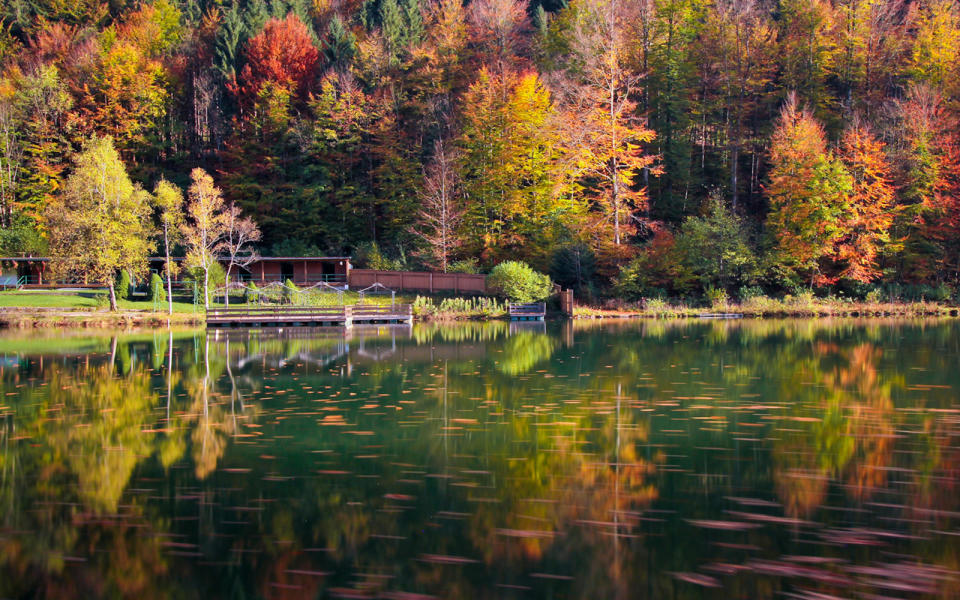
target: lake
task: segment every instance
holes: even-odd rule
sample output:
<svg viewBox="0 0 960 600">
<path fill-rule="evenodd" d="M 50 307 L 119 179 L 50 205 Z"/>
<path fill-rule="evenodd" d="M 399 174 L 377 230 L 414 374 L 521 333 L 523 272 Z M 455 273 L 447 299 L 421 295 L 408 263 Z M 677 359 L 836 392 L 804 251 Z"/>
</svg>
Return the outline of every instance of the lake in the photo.
<svg viewBox="0 0 960 600">
<path fill-rule="evenodd" d="M 492 323 L 279 331 L 195 330 L 93 335 L 80 331 L 0 335 L 0 598 L 455 598 L 959 598 L 960 580 L 960 323 L 952 321 L 754 321 Z"/>
</svg>

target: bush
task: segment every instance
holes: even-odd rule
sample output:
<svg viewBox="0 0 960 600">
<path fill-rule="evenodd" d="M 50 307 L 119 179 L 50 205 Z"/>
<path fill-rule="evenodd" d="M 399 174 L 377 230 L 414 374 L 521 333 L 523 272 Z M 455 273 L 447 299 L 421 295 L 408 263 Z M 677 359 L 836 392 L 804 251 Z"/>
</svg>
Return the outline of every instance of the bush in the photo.
<svg viewBox="0 0 960 600">
<path fill-rule="evenodd" d="M 951 301 L 954 295 L 954 291 L 951 287 L 944 283 L 942 283 L 933 289 L 930 299 L 942 303 L 947 303 Z"/>
<path fill-rule="evenodd" d="M 431 298 L 417 295 L 412 305 L 413 314 L 419 317 L 429 316 L 435 313 L 436 309 Z"/>
<path fill-rule="evenodd" d="M 762 287 L 758 286 L 745 286 L 740 289 L 738 295 L 740 301 L 745 302 L 754 298 L 762 297 L 765 295 Z"/>
<path fill-rule="evenodd" d="M 185 279 L 195 282 L 199 302 L 202 302 L 204 295 L 204 270 L 200 267 L 194 267 L 186 270 L 185 275 Z M 225 284 L 226 276 L 225 271 L 219 263 L 216 262 L 211 265 L 208 278 L 211 291 L 221 287 Z M 211 303 L 215 299 L 210 297 Z"/>
<path fill-rule="evenodd" d="M 404 256 L 398 259 L 391 259 L 384 254 L 376 242 L 362 245 L 357 250 L 355 261 L 360 268 L 379 270 L 404 270 L 405 266 Z"/>
<path fill-rule="evenodd" d="M 120 271 L 115 284 L 115 292 L 118 299 L 123 300 L 129 300 L 131 294 L 132 282 L 129 272 L 125 269 Z"/>
<path fill-rule="evenodd" d="M 253 281 L 250 281 L 247 285 L 247 287 L 244 293 L 244 296 L 246 303 L 260 303 L 260 298 L 259 289 Z"/>
<path fill-rule="evenodd" d="M 864 298 L 864 302 L 872 304 L 878 304 L 884 301 L 884 295 L 882 289 L 875 287 L 867 292 Z"/>
<path fill-rule="evenodd" d="M 705 295 L 709 304 L 712 309 L 726 309 L 729 301 L 728 295 L 725 289 L 721 287 L 708 286 L 705 289 Z"/>
<path fill-rule="evenodd" d="M 167 300 L 167 295 L 165 286 L 162 278 L 156 273 L 152 273 L 150 281 L 150 294 L 151 300 L 155 303 L 165 303 Z"/>
<path fill-rule="evenodd" d="M 447 271 L 452 273 L 479 274 L 479 267 L 477 259 L 472 258 L 456 261 L 449 264 Z"/>
<path fill-rule="evenodd" d="M 517 261 L 506 261 L 496 265 L 487 278 L 487 285 L 495 293 L 516 302 L 524 303 L 544 300 L 552 293 L 552 282 L 548 276 L 535 271 L 525 263 Z"/>
<path fill-rule="evenodd" d="M 289 279 L 287 279 L 284 285 L 283 295 L 285 302 L 292 304 L 298 303 L 300 294 L 299 293 L 299 288 Z"/>
</svg>

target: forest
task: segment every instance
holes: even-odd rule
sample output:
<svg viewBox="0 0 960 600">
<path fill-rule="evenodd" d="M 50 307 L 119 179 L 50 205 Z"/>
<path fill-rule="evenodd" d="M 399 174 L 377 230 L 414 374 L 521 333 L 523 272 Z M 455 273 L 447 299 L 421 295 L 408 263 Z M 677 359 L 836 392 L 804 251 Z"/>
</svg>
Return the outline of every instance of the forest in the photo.
<svg viewBox="0 0 960 600">
<path fill-rule="evenodd" d="M 585 297 L 676 297 L 724 292 L 739 297 L 804 289 L 859 297 L 872 293 L 952 299 L 960 281 L 960 9 L 958 0 L 512 0 L 2 0 L 0 15 L 0 255 L 45 254 L 65 223 L 62 210 L 75 170 L 97 168 L 81 159 L 86 147 L 116 153 L 137 190 L 186 189 L 196 168 L 210 174 L 224 199 L 260 228 L 259 251 L 265 255 L 353 255 L 361 267 L 485 272 L 504 259 L 524 260 Z M 165 230 L 158 203 L 145 200 L 135 230 L 144 239 Z"/>
</svg>

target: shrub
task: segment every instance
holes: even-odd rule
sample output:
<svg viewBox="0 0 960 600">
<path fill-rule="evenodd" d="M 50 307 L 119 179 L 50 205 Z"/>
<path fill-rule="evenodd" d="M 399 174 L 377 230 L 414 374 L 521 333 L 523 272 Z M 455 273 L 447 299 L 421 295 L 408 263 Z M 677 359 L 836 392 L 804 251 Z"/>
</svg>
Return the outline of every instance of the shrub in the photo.
<svg viewBox="0 0 960 600">
<path fill-rule="evenodd" d="M 418 295 L 412 304 L 412 309 L 415 316 L 427 316 L 435 313 L 436 309 L 431 298 Z"/>
<path fill-rule="evenodd" d="M 260 303 L 260 296 L 259 289 L 253 281 L 250 281 L 247 286 L 244 297 L 247 303 Z"/>
<path fill-rule="evenodd" d="M 292 280 L 286 279 L 284 286 L 283 295 L 284 299 L 287 303 L 294 304 L 298 303 L 300 294 L 299 293 L 299 288 L 294 284 Z"/>
<path fill-rule="evenodd" d="M 477 259 L 472 258 L 456 261 L 455 261 L 448 265 L 448 272 L 452 273 L 479 274 L 479 267 Z"/>
<path fill-rule="evenodd" d="M 759 286 L 745 286 L 740 289 L 738 296 L 741 302 L 745 302 L 754 298 L 764 297 L 764 290 Z"/>
<path fill-rule="evenodd" d="M 167 300 L 167 295 L 165 286 L 162 278 L 156 273 L 152 273 L 150 281 L 150 294 L 151 300 L 155 303 L 165 303 Z"/>
<path fill-rule="evenodd" d="M 653 315 L 660 316 L 670 313 L 670 306 L 666 301 L 660 298 L 651 298 L 649 299 L 644 299 L 643 304 L 644 309 Z"/>
<path fill-rule="evenodd" d="M 404 256 L 398 259 L 392 259 L 386 256 L 381 250 L 378 244 L 372 242 L 363 245 L 358 248 L 355 262 L 363 268 L 378 270 L 404 270 L 405 264 Z"/>
<path fill-rule="evenodd" d="M 120 271 L 115 284 L 115 292 L 118 299 L 125 300 L 129 300 L 131 294 L 132 282 L 129 272 L 125 269 Z"/>
<path fill-rule="evenodd" d="M 934 288 L 929 299 L 942 303 L 946 303 L 951 301 L 954 295 L 954 290 L 946 284 L 942 283 L 935 288 Z"/>
<path fill-rule="evenodd" d="M 705 294 L 710 307 L 714 309 L 724 309 L 727 307 L 729 299 L 726 290 L 721 287 L 706 286 L 705 290 Z"/>
<path fill-rule="evenodd" d="M 883 302 L 884 298 L 883 292 L 879 287 L 875 287 L 867 292 L 864 299 L 865 302 L 871 304 L 878 304 Z"/>
<path fill-rule="evenodd" d="M 531 302 L 544 300 L 549 296 L 552 290 L 552 282 L 548 276 L 537 272 L 525 263 L 517 261 L 506 261 L 496 265 L 487 278 L 487 285 L 497 294 L 516 302 Z"/>
<path fill-rule="evenodd" d="M 199 301 L 202 302 L 204 294 L 204 270 L 200 267 L 195 267 L 185 271 L 185 279 L 192 281 L 195 283 Z M 211 291 L 223 286 L 225 282 L 225 271 L 219 263 L 216 262 L 211 265 L 208 278 Z M 211 297 L 211 302 L 215 299 Z"/>
</svg>

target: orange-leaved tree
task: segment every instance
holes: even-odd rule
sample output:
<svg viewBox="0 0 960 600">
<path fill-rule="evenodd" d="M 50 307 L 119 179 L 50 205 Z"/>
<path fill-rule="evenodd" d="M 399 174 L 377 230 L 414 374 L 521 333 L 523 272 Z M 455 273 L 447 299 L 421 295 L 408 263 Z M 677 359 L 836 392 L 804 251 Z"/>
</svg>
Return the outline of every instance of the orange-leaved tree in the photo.
<svg viewBox="0 0 960 600">
<path fill-rule="evenodd" d="M 849 202 L 849 210 L 845 219 L 845 235 L 836 242 L 833 259 L 842 265 L 838 277 L 861 282 L 868 282 L 876 279 L 880 274 L 878 259 L 891 243 L 891 232 L 895 211 L 895 192 L 891 170 L 882 142 L 875 137 L 867 127 L 860 123 L 856 123 L 844 132 L 840 147 L 840 157 L 852 179 L 852 191 Z"/>
<path fill-rule="evenodd" d="M 832 254 L 834 246 L 848 234 L 849 197 L 853 186 L 851 178 L 841 162 L 828 150 L 824 129 L 808 110 L 800 108 L 795 94 L 791 93 L 784 104 L 772 139 L 770 157 L 772 166 L 766 191 L 770 206 L 767 224 L 778 243 L 779 257 L 785 267 L 806 278 L 812 285 L 831 282 L 831 278 L 821 271 L 820 260 Z"/>
<path fill-rule="evenodd" d="M 583 130 L 569 137 L 580 142 L 570 149 L 577 157 L 576 164 L 584 178 L 590 180 L 599 197 L 598 206 L 612 225 L 612 243 L 618 247 L 634 228 L 636 213 L 646 209 L 647 199 L 646 190 L 638 185 L 637 178 L 643 169 L 652 167 L 655 157 L 644 152 L 643 145 L 652 141 L 656 135 L 637 114 L 636 103 L 630 98 L 636 91 L 642 75 L 627 68 L 629 54 L 627 28 L 631 18 L 628 3 L 618 0 L 603 0 L 581 6 L 576 22 L 572 45 L 578 58 L 570 63 L 583 66 L 570 74 L 580 83 L 576 93 L 571 95 L 571 104 L 568 108 L 569 118 Z"/>
</svg>

